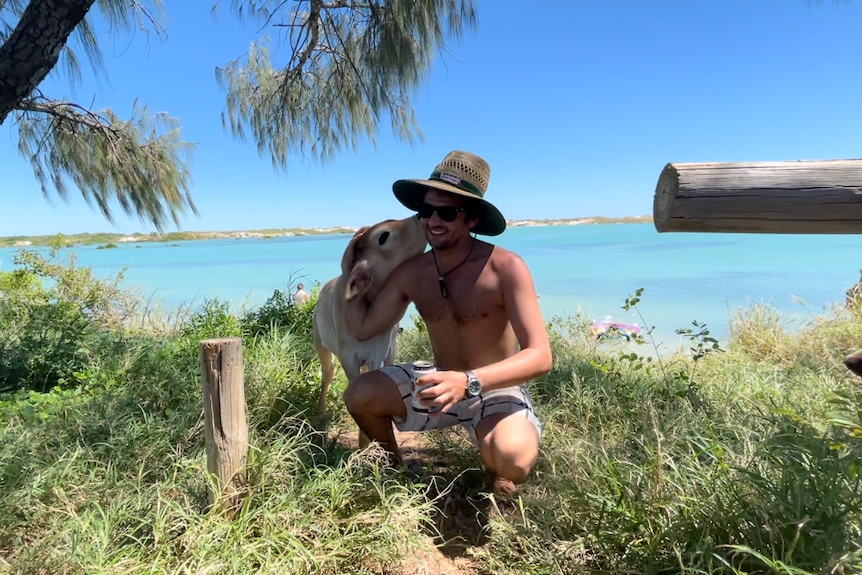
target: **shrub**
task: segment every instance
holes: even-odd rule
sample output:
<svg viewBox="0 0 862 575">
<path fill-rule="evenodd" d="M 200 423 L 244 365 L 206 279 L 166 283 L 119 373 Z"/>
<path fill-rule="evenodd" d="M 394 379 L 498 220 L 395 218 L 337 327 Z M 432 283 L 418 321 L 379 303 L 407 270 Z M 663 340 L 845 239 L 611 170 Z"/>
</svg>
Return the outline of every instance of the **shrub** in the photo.
<svg viewBox="0 0 862 575">
<path fill-rule="evenodd" d="M 285 330 L 298 335 L 311 335 L 314 311 L 320 294 L 319 286 L 315 285 L 311 293 L 311 297 L 308 302 L 300 306 L 294 304 L 291 296 L 293 289 L 290 285 L 287 291 L 276 289 L 270 297 L 257 309 L 247 312 L 242 318 L 242 322 L 246 329 L 253 337 L 277 329 Z"/>
<path fill-rule="evenodd" d="M 72 254 L 63 262 L 58 260 L 59 248 L 52 248 L 48 259 L 34 251 L 23 250 L 17 254 L 14 261 L 18 267 L 9 272 L 0 272 L 0 392 L 23 388 L 45 391 L 80 370 L 94 359 L 94 350 L 102 340 L 118 329 L 134 313 L 139 299 L 130 292 L 118 287 L 122 274 L 110 280 L 101 280 L 94 277 L 90 268 L 76 267 Z"/>
<path fill-rule="evenodd" d="M 247 348 L 244 358 L 246 377 L 246 399 L 249 409 L 249 426 L 263 430 L 277 427 L 287 419 L 307 416 L 316 412 L 320 388 L 319 365 L 310 337 L 280 330 L 258 335 Z"/>
<path fill-rule="evenodd" d="M 230 337 L 240 337 L 244 334 L 242 322 L 230 310 L 230 303 L 216 298 L 208 298 L 192 313 L 180 329 L 180 334 L 183 338 L 196 343 L 201 340 L 213 338 Z"/>
<path fill-rule="evenodd" d="M 422 318 L 414 314 L 411 318 L 413 327 L 400 330 L 396 339 L 396 351 L 397 349 L 396 361 L 404 363 L 419 360 L 426 360 L 433 361 L 434 358 L 429 339 L 426 326 Z"/>
</svg>

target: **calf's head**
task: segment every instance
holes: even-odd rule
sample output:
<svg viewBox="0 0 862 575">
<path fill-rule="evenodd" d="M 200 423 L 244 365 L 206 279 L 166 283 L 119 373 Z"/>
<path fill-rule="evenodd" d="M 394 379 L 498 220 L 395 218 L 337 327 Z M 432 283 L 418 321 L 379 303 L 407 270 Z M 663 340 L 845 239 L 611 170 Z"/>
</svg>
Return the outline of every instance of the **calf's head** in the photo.
<svg viewBox="0 0 862 575">
<path fill-rule="evenodd" d="M 426 246 L 426 238 L 420 221 L 415 215 L 401 220 L 386 220 L 371 226 L 356 242 L 354 252 L 354 262 L 347 285 L 345 295 L 348 300 L 361 294 L 373 297 L 396 267 L 406 260 L 422 253 Z"/>
</svg>

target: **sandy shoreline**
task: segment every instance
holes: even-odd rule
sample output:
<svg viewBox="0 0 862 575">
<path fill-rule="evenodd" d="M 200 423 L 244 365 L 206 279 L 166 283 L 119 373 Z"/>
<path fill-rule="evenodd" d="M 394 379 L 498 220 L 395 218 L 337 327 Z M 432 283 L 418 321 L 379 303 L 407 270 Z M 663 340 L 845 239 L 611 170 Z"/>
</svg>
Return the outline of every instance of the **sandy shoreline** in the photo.
<svg viewBox="0 0 862 575">
<path fill-rule="evenodd" d="M 140 233 L 124 234 L 120 233 L 64 234 L 37 236 L 14 236 L 0 237 L 0 247 L 22 247 L 51 245 L 59 241 L 66 245 L 83 244 L 87 245 L 100 244 L 110 247 L 117 244 L 152 242 L 171 242 L 216 239 L 269 239 L 278 237 L 353 233 L 357 228 L 336 226 L 321 228 L 296 228 L 228 231 L 189 231 L 157 233 Z M 593 217 L 538 220 L 531 219 L 511 220 L 506 223 L 510 227 L 564 226 L 573 225 L 616 223 L 652 223 L 652 216 L 635 216 L 619 218 Z"/>
</svg>

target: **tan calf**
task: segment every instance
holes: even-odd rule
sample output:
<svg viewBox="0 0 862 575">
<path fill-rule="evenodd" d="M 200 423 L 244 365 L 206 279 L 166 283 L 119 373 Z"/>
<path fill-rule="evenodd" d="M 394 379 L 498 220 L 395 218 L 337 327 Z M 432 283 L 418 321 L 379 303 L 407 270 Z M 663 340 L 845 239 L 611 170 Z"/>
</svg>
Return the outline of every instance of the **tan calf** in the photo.
<svg viewBox="0 0 862 575">
<path fill-rule="evenodd" d="M 319 410 L 324 413 L 330 385 L 334 375 L 333 354 L 338 358 L 349 382 L 361 374 L 362 368 L 376 369 L 395 360 L 395 340 L 397 332 L 397 322 L 384 332 L 366 341 L 359 342 L 352 334 L 348 326 L 346 313 L 348 306 L 359 304 L 361 298 L 370 300 L 374 298 L 392 271 L 405 260 L 420 254 L 425 250 L 426 240 L 420 220 L 414 216 L 401 220 L 387 220 L 370 227 L 357 241 L 353 266 L 349 275 L 342 274 L 326 283 L 322 288 L 313 319 L 313 333 L 314 343 L 321 362 L 322 382 L 319 399 Z"/>
</svg>

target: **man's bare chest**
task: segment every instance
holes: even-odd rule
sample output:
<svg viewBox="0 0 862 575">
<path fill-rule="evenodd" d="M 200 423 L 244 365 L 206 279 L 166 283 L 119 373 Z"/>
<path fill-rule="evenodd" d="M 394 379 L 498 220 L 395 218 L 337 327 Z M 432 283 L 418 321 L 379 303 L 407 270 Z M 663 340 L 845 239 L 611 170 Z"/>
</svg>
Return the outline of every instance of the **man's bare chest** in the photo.
<svg viewBox="0 0 862 575">
<path fill-rule="evenodd" d="M 414 301 L 417 310 L 427 323 L 440 323 L 464 326 L 483 322 L 504 312 L 503 300 L 498 281 L 488 270 L 482 270 L 478 273 L 467 273 L 445 278 L 448 297 L 443 297 L 443 291 L 435 274 L 430 274 L 421 286 Z"/>
</svg>

